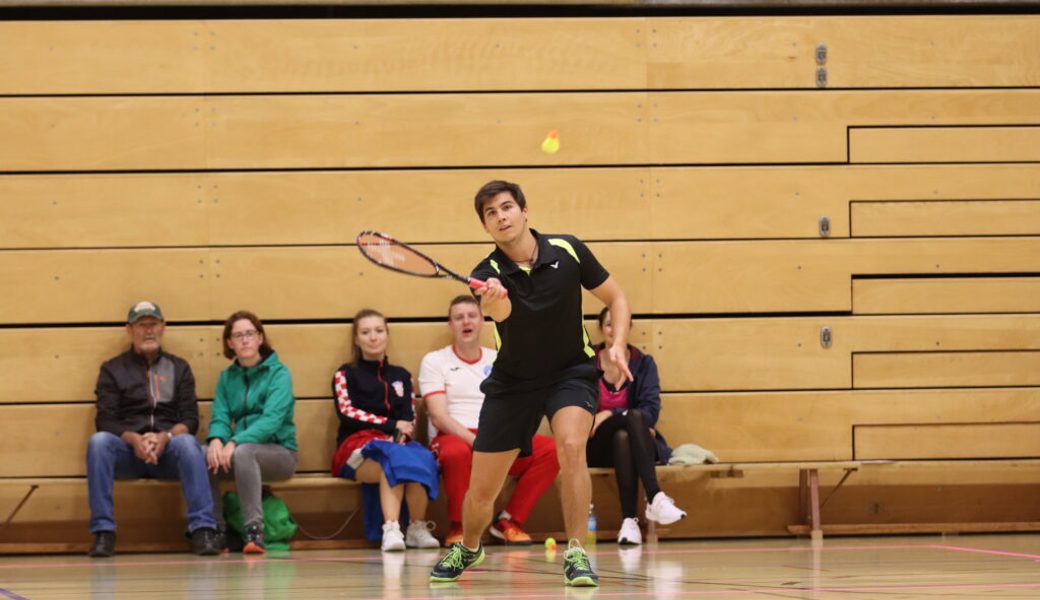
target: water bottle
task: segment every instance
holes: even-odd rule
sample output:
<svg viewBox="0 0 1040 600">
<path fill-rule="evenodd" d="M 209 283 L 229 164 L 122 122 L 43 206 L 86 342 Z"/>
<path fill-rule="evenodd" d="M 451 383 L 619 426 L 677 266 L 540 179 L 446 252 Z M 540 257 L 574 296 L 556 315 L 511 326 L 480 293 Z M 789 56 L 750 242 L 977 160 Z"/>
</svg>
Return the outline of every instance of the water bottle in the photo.
<svg viewBox="0 0 1040 600">
<path fill-rule="evenodd" d="M 595 545 L 597 540 L 597 520 L 594 511 L 594 506 L 590 504 L 587 523 L 587 534 L 586 545 L 588 546 Z"/>
</svg>

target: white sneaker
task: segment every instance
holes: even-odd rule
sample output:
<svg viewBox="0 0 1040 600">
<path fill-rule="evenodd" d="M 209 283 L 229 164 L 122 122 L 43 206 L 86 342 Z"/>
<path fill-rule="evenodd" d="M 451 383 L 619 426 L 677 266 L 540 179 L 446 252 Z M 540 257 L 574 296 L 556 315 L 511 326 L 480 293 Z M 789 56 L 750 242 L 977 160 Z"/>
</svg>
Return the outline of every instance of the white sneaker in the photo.
<svg viewBox="0 0 1040 600">
<path fill-rule="evenodd" d="M 662 525 L 669 525 L 686 517 L 687 513 L 676 506 L 673 500 L 662 492 L 658 492 L 654 497 L 652 501 L 647 504 L 645 512 L 646 518 Z"/>
<path fill-rule="evenodd" d="M 398 521 L 388 521 L 383 524 L 382 529 L 383 533 L 382 537 L 381 550 L 385 552 L 396 551 L 404 551 L 406 547 L 404 537 L 400 529 Z"/>
<path fill-rule="evenodd" d="M 428 549 L 440 547 L 440 542 L 429 533 L 435 528 L 435 524 L 430 521 L 413 521 L 408 525 L 405 541 L 407 547 Z"/>
<path fill-rule="evenodd" d="M 637 518 L 624 518 L 617 539 L 617 543 L 621 545 L 640 545 L 642 541 L 641 531 L 638 522 Z"/>
</svg>

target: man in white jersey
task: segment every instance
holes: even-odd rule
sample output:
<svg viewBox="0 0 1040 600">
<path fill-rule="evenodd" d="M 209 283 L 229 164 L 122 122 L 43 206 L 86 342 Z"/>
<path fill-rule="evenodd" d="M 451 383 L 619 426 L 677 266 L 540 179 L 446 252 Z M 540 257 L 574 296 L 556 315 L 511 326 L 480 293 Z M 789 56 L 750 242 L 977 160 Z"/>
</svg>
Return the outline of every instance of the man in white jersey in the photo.
<svg viewBox="0 0 1040 600">
<path fill-rule="evenodd" d="M 429 414 L 431 447 L 441 466 L 448 503 L 448 512 L 451 523 L 445 542 L 447 546 L 462 540 L 462 505 L 470 480 L 472 460 L 472 447 L 484 398 L 479 386 L 491 371 L 497 352 L 479 344 L 484 317 L 476 300 L 471 295 L 461 295 L 452 300 L 449 309 L 449 325 L 454 343 L 424 356 L 420 369 L 419 386 Z M 490 533 L 508 544 L 531 544 L 531 539 L 521 528 L 537 500 L 552 484 L 559 470 L 553 437 L 536 435 L 533 440 L 532 455 L 515 459 L 509 474 L 520 479 L 505 509 L 491 525 Z"/>
</svg>

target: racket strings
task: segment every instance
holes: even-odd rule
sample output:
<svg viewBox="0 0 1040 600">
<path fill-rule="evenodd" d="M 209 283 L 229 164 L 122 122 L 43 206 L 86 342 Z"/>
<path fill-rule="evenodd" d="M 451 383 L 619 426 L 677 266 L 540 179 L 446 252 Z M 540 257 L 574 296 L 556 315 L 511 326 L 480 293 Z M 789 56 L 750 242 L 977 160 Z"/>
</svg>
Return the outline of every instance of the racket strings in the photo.
<svg viewBox="0 0 1040 600">
<path fill-rule="evenodd" d="M 359 237 L 358 242 L 359 247 L 364 254 L 376 263 L 392 269 L 422 276 L 433 277 L 439 274 L 437 267 L 430 259 L 394 241 L 375 235 L 370 234 Z"/>
</svg>

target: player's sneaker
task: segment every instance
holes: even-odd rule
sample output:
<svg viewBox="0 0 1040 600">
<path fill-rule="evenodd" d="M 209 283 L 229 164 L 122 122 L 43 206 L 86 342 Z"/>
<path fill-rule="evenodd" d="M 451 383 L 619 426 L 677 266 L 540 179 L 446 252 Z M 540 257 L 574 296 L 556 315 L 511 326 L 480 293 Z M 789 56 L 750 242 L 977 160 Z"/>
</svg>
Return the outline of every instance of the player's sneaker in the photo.
<svg viewBox="0 0 1040 600">
<path fill-rule="evenodd" d="M 431 531 L 435 528 L 435 523 L 428 521 L 412 521 L 408 526 L 405 538 L 406 547 L 427 549 L 440 547 L 438 540 L 431 535 Z"/>
<path fill-rule="evenodd" d="M 501 518 L 492 524 L 489 531 L 491 535 L 501 540 L 507 545 L 530 545 L 532 540 L 512 519 Z"/>
<path fill-rule="evenodd" d="M 566 585 L 585 587 L 593 587 L 598 586 L 598 577 L 592 569 L 588 555 L 577 540 L 572 539 L 564 556 L 564 573 Z"/>
<path fill-rule="evenodd" d="M 669 525 L 686 517 L 687 513 L 676 506 L 673 500 L 662 492 L 658 492 L 651 501 L 646 505 L 645 515 L 647 519 L 662 525 Z"/>
<path fill-rule="evenodd" d="M 448 552 L 434 567 L 429 578 L 430 583 L 452 582 L 458 580 L 465 569 L 480 565 L 486 556 L 482 544 L 474 551 L 467 550 L 463 544 L 459 542 L 452 545 Z"/>
<path fill-rule="evenodd" d="M 640 545 L 642 541 L 641 532 L 637 519 L 633 517 L 629 518 L 624 518 L 616 540 L 619 545 Z"/>
<path fill-rule="evenodd" d="M 386 521 L 382 527 L 382 535 L 381 550 L 385 552 L 398 551 L 404 551 L 406 547 L 404 536 L 397 521 Z"/>
</svg>

